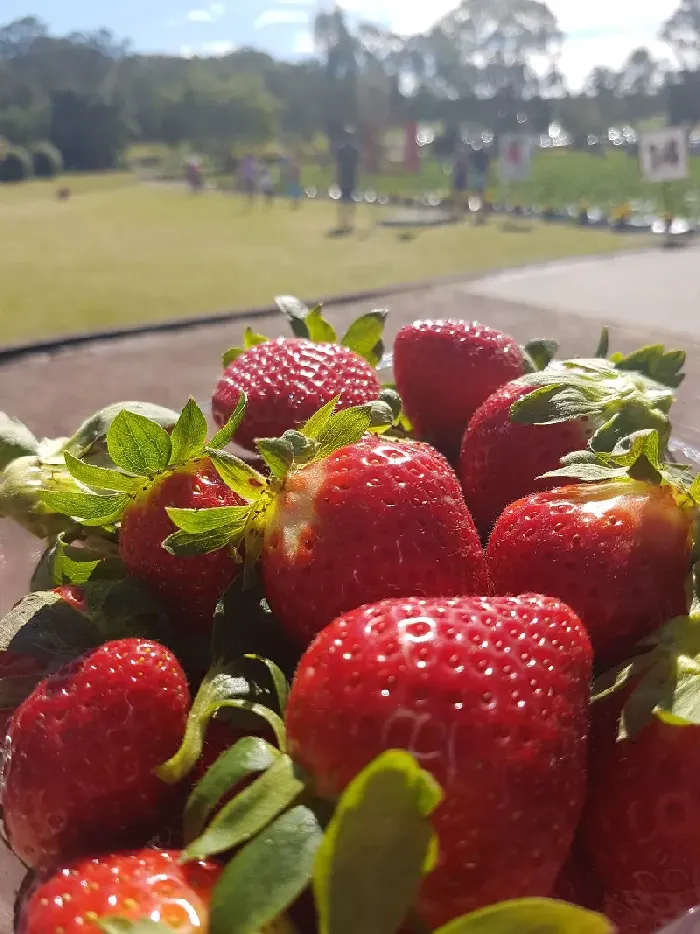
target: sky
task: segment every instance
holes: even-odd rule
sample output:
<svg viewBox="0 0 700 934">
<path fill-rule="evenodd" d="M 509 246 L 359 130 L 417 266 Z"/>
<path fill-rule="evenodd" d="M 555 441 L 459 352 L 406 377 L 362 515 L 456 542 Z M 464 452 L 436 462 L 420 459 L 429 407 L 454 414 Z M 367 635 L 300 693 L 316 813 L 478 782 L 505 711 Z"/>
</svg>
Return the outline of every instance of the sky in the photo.
<svg viewBox="0 0 700 934">
<path fill-rule="evenodd" d="M 253 46 L 285 58 L 296 59 L 310 54 L 313 49 L 310 25 L 320 0 L 120 0 L 120 4 L 107 0 L 25 0 L 1 0 L 0 13 L 4 22 L 32 14 L 45 21 L 57 33 L 106 27 L 122 38 L 129 38 L 136 50 L 191 55 L 222 55 L 240 46 Z M 599 64 L 619 68 L 631 50 L 643 44 L 659 57 L 670 58 L 667 48 L 657 38 L 660 25 L 676 7 L 679 0 L 656 0 L 646 5 L 637 0 L 548 0 L 566 36 L 559 63 L 571 86 L 577 89 L 592 68 Z M 457 4 L 454 0 L 347 0 L 340 4 L 356 17 L 382 22 L 402 34 L 421 32 Z"/>
</svg>

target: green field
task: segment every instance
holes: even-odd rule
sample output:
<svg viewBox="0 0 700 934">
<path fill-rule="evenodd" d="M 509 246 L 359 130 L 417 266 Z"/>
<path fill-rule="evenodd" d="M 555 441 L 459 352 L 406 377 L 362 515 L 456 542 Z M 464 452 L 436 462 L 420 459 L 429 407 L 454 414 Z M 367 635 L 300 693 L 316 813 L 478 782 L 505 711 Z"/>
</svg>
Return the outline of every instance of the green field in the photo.
<svg viewBox="0 0 700 934">
<path fill-rule="evenodd" d="M 358 214 L 358 233 L 346 238 L 327 237 L 334 222 L 334 205 L 328 202 L 304 203 L 298 212 L 282 201 L 268 209 L 259 204 L 250 212 L 239 198 L 214 191 L 191 197 L 180 184 L 140 184 L 129 174 L 66 178 L 58 184 L 71 186 L 72 199 L 60 203 L 55 197 L 57 183 L 35 182 L 0 189 L 0 342 L 6 343 L 88 329 L 97 329 L 268 303 L 276 293 L 295 293 L 307 298 L 460 273 L 468 274 L 497 267 L 639 246 L 645 238 L 534 223 L 527 232 L 507 231 L 498 217 L 481 229 L 465 224 L 403 235 L 376 224 L 384 208 L 363 207 Z"/>
</svg>

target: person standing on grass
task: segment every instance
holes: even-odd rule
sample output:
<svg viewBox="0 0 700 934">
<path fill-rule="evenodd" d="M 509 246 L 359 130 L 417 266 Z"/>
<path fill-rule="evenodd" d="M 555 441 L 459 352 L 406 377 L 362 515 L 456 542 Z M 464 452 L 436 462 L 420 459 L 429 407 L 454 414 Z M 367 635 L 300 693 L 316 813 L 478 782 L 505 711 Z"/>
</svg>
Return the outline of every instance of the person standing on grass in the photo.
<svg viewBox="0 0 700 934">
<path fill-rule="evenodd" d="M 353 230 L 356 207 L 355 200 L 355 193 L 357 188 L 360 153 L 349 131 L 336 151 L 336 182 L 340 190 L 340 195 L 338 213 L 338 232 L 349 232 Z"/>
<path fill-rule="evenodd" d="M 274 180 L 269 163 L 262 163 L 259 176 L 260 190 L 268 206 L 272 204 L 274 198 L 275 190 Z"/>
<path fill-rule="evenodd" d="M 301 175 L 299 163 L 293 158 L 286 161 L 285 170 L 285 177 L 287 194 L 293 209 L 299 208 L 302 195 L 301 179 Z"/>
<path fill-rule="evenodd" d="M 463 146 L 459 146 L 454 156 L 452 170 L 452 180 L 454 211 L 456 217 L 460 217 L 464 215 L 467 205 L 468 169 L 468 158 Z"/>
<path fill-rule="evenodd" d="M 247 154 L 242 158 L 239 169 L 241 190 L 247 198 L 250 207 L 253 204 L 257 190 L 257 165 L 253 155 Z"/>
</svg>

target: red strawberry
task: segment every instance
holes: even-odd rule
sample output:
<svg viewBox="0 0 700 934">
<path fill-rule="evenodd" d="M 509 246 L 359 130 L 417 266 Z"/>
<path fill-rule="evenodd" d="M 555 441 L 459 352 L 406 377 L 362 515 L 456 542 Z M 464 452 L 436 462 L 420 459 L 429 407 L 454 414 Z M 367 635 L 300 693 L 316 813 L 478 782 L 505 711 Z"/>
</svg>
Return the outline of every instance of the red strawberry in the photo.
<svg viewBox="0 0 700 934">
<path fill-rule="evenodd" d="M 566 601 L 580 616 L 589 633 L 599 668 L 605 669 L 630 656 L 636 643 L 672 617 L 687 612 L 686 581 L 692 562 L 692 513 L 678 505 L 670 489 L 644 482 L 625 479 L 563 487 L 548 493 L 533 494 L 508 506 L 494 527 L 486 554 L 496 593 L 516 594 L 535 589 Z"/>
<path fill-rule="evenodd" d="M 47 671 L 47 660 L 41 657 L 4 649 L 0 654 L 0 682 L 10 679 L 29 679 L 29 686 L 34 679 L 38 679 Z M 0 708 L 0 734 L 4 737 L 7 730 L 8 724 L 18 699 L 11 701 L 0 694 L 5 702 Z"/>
<path fill-rule="evenodd" d="M 135 638 L 105 643 L 65 666 L 40 683 L 15 712 L 10 722 L 3 773 L 3 805 L 5 826 L 13 849 L 26 864 L 34 867 L 149 838 L 162 825 L 165 814 L 176 804 L 180 792 L 158 779 L 152 770 L 179 749 L 190 703 L 186 679 L 176 657 L 160 644 Z"/>
<path fill-rule="evenodd" d="M 651 934 L 700 903 L 700 802 L 697 791 L 697 775 L 700 768 L 700 685 L 698 675 L 698 619 L 679 619 L 665 627 L 654 650 L 634 663 L 626 682 L 612 695 L 594 704 L 589 791 L 582 824 L 587 851 L 605 887 L 604 909 L 622 934 Z M 624 708 L 620 738 L 616 724 Z"/>
<path fill-rule="evenodd" d="M 585 422 L 580 420 L 544 425 L 517 424 L 510 420 L 511 405 L 533 392 L 530 386 L 515 382 L 503 386 L 487 399 L 472 417 L 462 442 L 459 464 L 459 475 L 465 497 L 480 533 L 486 538 L 505 506 L 533 491 L 550 489 L 562 482 L 550 479 L 537 479 L 544 473 L 559 467 L 561 458 L 570 452 L 585 448 L 590 433 Z"/>
<path fill-rule="evenodd" d="M 440 782 L 445 796 L 434 817 L 440 841 L 440 864 L 425 882 L 417 907 L 431 928 L 476 908 L 502 899 L 549 894 L 571 844 L 584 794 L 591 648 L 582 625 L 571 609 L 554 599 L 532 594 L 518 598 L 391 599 L 347 613 L 323 629 L 301 659 L 286 708 L 290 752 L 309 775 L 317 794 L 335 800 L 356 774 L 383 750 L 405 748 Z"/>
<path fill-rule="evenodd" d="M 305 339 L 278 338 L 249 348 L 228 365 L 216 388 L 211 402 L 215 422 L 221 426 L 230 418 L 242 393 L 246 394 L 248 402 L 246 417 L 234 436 L 237 443 L 252 450 L 255 438 L 280 437 L 286 430 L 299 427 L 319 408 L 340 394 L 340 408 L 363 404 L 377 398 L 380 391 L 380 384 L 374 367 L 352 350 L 337 344 L 312 342 Z"/>
<path fill-rule="evenodd" d="M 223 482 L 209 459 L 203 458 L 161 476 L 140 495 L 134 498 L 123 514 L 119 544 L 120 555 L 129 573 L 144 582 L 160 601 L 172 619 L 188 630 L 206 630 L 211 624 L 215 608 L 222 594 L 238 572 L 240 566 L 229 548 L 222 548 L 208 554 L 183 557 L 173 556 L 162 547 L 163 540 L 176 530 L 166 511 L 168 507 L 193 509 L 226 506 L 240 506 L 245 502 Z"/>
<path fill-rule="evenodd" d="M 454 320 L 417 321 L 400 329 L 395 339 L 393 360 L 395 381 L 406 412 L 419 437 L 432 443 L 450 458 L 457 457 L 464 432 L 473 413 L 499 386 L 524 374 L 525 370 L 523 355 L 516 341 L 507 335 L 479 323 Z"/>
<path fill-rule="evenodd" d="M 555 899 L 568 902 L 590 910 L 601 913 L 603 909 L 603 888 L 600 880 L 590 860 L 579 835 L 577 835 L 569 855 L 556 880 L 551 896 Z"/>
<path fill-rule="evenodd" d="M 208 929 L 210 896 L 222 869 L 212 861 L 197 861 L 180 864 L 178 851 L 145 849 L 137 851 L 113 854 L 79 860 L 61 867 L 42 877 L 34 885 L 20 907 L 17 934 L 103 934 L 97 920 L 115 915 L 132 921 L 145 920 L 157 921 L 184 934 L 205 934 Z"/>
<path fill-rule="evenodd" d="M 325 624 L 344 611 L 390 596 L 445 596 L 489 592 L 489 583 L 482 549 L 471 517 L 464 503 L 457 478 L 442 455 L 424 443 L 383 440 L 370 436 L 303 467 L 289 472 L 273 507 L 265 532 L 262 566 L 266 595 L 272 611 L 296 638 L 307 643 Z"/>
<path fill-rule="evenodd" d="M 87 614 L 88 610 L 84 587 L 73 585 L 62 585 L 53 589 L 53 592 L 60 596 L 68 604 L 81 613 Z"/>
</svg>

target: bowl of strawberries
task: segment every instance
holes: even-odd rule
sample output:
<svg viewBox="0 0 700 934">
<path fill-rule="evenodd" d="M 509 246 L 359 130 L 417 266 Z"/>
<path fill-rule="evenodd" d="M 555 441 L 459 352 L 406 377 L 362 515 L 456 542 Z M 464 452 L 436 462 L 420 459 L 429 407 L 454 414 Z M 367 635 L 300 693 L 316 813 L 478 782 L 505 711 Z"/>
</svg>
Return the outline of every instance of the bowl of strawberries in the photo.
<svg viewBox="0 0 700 934">
<path fill-rule="evenodd" d="M 185 397 L 179 413 L 144 402 L 114 403 L 78 427 L 70 438 L 40 440 L 9 415 L 0 415 L 0 514 L 42 544 L 27 594 L 7 613 L 0 628 L 0 706 L 5 734 L 1 791 L 4 848 L 0 857 L 0 929 L 18 934 L 294 934 L 539 932 L 685 934 L 700 926 L 693 909 L 700 900 L 695 744 L 700 732 L 700 614 L 695 573 L 700 486 L 693 452 L 672 440 L 673 406 L 686 355 L 655 344 L 626 355 L 609 352 L 607 331 L 591 358 L 558 359 L 550 339 L 523 345 L 477 322 L 426 320 L 402 327 L 387 355 L 383 312 L 368 311 L 339 337 L 317 308 L 281 298 L 293 336 L 270 340 L 247 329 L 241 346 L 227 351 L 209 408 Z"/>
</svg>

